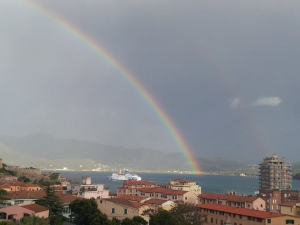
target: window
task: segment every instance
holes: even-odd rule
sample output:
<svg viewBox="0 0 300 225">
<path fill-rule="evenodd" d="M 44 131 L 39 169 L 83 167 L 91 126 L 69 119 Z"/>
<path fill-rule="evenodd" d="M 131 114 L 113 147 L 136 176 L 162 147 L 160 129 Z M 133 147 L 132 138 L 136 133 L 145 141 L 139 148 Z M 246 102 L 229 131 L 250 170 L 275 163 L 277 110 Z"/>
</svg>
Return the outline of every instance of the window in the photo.
<svg viewBox="0 0 300 225">
<path fill-rule="evenodd" d="M 221 225 L 223 225 L 223 220 L 221 220 Z"/>
<path fill-rule="evenodd" d="M 225 213 L 220 211 L 220 215 L 225 215 L 223 214 Z"/>
<path fill-rule="evenodd" d="M 251 220 L 251 218 L 252 217 L 248 216 L 248 220 Z"/>
<path fill-rule="evenodd" d="M 262 222 L 262 219 L 261 218 L 257 218 L 257 222 Z"/>
<path fill-rule="evenodd" d="M 242 215 L 239 215 L 239 219 L 242 219 Z"/>
<path fill-rule="evenodd" d="M 211 223 L 213 223 L 213 218 L 211 218 Z"/>
<path fill-rule="evenodd" d="M 263 207 L 263 204 L 261 204 L 261 207 Z"/>
<path fill-rule="evenodd" d="M 210 210 L 210 213 L 214 214 L 214 210 Z"/>
<path fill-rule="evenodd" d="M 267 219 L 267 223 L 270 224 L 271 224 L 271 219 Z"/>
<path fill-rule="evenodd" d="M 115 212 L 115 208 L 112 208 L 111 213 L 114 214 Z"/>
<path fill-rule="evenodd" d="M 100 200 L 100 203 L 102 203 L 102 200 Z"/>
<path fill-rule="evenodd" d="M 234 223 L 234 225 L 237 225 L 237 223 Z"/>
<path fill-rule="evenodd" d="M 12 220 L 13 219 L 13 215 L 8 215 L 8 220 Z"/>
<path fill-rule="evenodd" d="M 286 220 L 286 224 L 294 224 L 294 220 Z"/>
<path fill-rule="evenodd" d="M 247 204 L 247 207 L 250 208 L 250 204 Z"/>
<path fill-rule="evenodd" d="M 187 197 L 185 197 L 185 200 L 187 200 Z"/>
<path fill-rule="evenodd" d="M 124 214 L 127 214 L 127 209 L 124 209 Z"/>
</svg>

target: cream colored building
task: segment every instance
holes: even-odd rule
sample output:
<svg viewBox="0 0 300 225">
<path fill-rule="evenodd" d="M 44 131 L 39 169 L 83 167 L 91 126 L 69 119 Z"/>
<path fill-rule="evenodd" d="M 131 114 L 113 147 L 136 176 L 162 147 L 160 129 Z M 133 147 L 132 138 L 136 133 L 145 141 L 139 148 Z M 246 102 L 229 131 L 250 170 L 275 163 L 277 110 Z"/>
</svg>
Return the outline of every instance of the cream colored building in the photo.
<svg viewBox="0 0 300 225">
<path fill-rule="evenodd" d="M 300 203 L 287 203 L 283 204 L 280 204 L 280 213 L 294 216 L 300 216 Z"/>
<path fill-rule="evenodd" d="M 167 188 L 174 190 L 178 190 L 187 191 L 193 193 L 197 196 L 200 194 L 201 194 L 201 188 L 197 183 L 193 181 L 189 181 L 181 179 L 173 179 L 175 180 L 171 180 L 169 184 L 166 185 L 166 189 Z"/>
<path fill-rule="evenodd" d="M 203 193 L 198 196 L 198 202 L 199 204 L 210 203 L 232 206 L 251 209 L 266 211 L 266 202 L 262 198 L 255 196 L 245 196 L 232 194 L 228 194 L 208 193 Z"/>
<path fill-rule="evenodd" d="M 102 212 L 106 214 L 110 220 L 114 218 L 114 217 L 118 219 L 118 220 L 122 220 L 126 218 L 131 218 L 131 219 L 135 216 L 139 216 L 143 217 L 149 224 L 149 218 L 148 216 L 144 216 L 142 215 L 145 210 L 150 209 L 150 206 L 146 204 L 135 201 L 131 201 L 127 199 L 123 198 L 109 198 L 105 199 L 102 199 L 98 200 L 97 198 L 98 209 Z"/>
<path fill-rule="evenodd" d="M 176 190 L 169 189 L 165 188 L 142 188 L 137 191 L 137 196 L 141 196 L 149 198 L 166 200 L 173 201 L 181 201 L 190 203 L 195 204 L 197 204 L 197 196 L 193 193 L 188 191 Z"/>
<path fill-rule="evenodd" d="M 279 213 L 275 213 L 256 210 L 223 205 L 208 203 L 204 203 L 206 204 L 201 204 L 197 205 L 203 215 L 206 215 L 206 222 L 208 222 L 204 224 L 213 225 L 217 224 L 220 225 L 224 225 L 228 224 L 233 225 L 276 225 L 295 224 L 300 225 L 300 218 L 294 216 L 286 215 Z"/>
</svg>

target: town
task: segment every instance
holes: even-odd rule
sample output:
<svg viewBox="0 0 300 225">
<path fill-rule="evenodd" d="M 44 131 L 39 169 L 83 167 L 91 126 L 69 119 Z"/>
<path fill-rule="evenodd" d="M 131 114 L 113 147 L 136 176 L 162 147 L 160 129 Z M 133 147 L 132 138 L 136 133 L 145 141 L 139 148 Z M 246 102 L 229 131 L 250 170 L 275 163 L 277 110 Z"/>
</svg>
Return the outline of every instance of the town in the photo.
<svg viewBox="0 0 300 225">
<path fill-rule="evenodd" d="M 117 193 L 113 193 L 102 184 L 94 184 L 90 176 L 83 176 L 81 182 L 76 184 L 71 183 L 65 178 L 56 173 L 43 173 L 39 170 L 34 168 L 19 168 L 15 166 L 8 166 L 0 161 L 1 172 L 0 190 L 1 207 L 0 212 L 1 224 L 27 224 L 28 219 L 44 221 L 46 223 L 32 223 L 36 224 L 171 224 L 184 224 L 179 220 L 184 220 L 186 224 L 217 224 L 221 225 L 274 224 L 300 224 L 300 203 L 299 190 L 292 190 L 292 171 L 291 164 L 274 154 L 270 157 L 264 158 L 259 167 L 260 171 L 259 178 L 260 189 L 252 196 L 241 195 L 233 190 L 226 193 L 214 193 L 202 192 L 201 185 L 195 182 L 181 179 L 174 179 L 162 186 L 150 181 L 129 179 L 123 181 L 122 186 L 117 189 Z"/>
</svg>

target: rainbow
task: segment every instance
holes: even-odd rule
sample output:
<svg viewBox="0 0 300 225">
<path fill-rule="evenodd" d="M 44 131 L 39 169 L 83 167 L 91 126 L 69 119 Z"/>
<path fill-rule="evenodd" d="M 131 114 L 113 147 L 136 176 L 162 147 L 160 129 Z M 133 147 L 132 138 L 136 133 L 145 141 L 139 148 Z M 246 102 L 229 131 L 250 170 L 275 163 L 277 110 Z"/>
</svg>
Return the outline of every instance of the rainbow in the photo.
<svg viewBox="0 0 300 225">
<path fill-rule="evenodd" d="M 140 81 L 115 58 L 103 47 L 89 36 L 67 21 L 61 17 L 46 9 L 28 0 L 22 0 L 23 4 L 24 3 L 35 11 L 44 16 L 53 22 L 73 36 L 80 40 L 83 44 L 93 51 L 109 64 L 128 81 L 133 88 L 143 97 L 153 110 L 158 117 L 168 130 L 174 139 L 191 168 L 194 173 L 200 172 L 201 170 L 191 150 L 176 126 L 173 122 L 168 115 Z"/>
</svg>

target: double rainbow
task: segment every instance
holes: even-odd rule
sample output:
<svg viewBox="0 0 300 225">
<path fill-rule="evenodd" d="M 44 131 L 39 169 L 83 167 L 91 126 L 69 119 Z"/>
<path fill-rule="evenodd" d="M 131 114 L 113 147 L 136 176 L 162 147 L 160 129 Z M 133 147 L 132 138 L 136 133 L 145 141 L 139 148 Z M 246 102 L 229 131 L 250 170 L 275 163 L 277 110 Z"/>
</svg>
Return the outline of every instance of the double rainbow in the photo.
<svg viewBox="0 0 300 225">
<path fill-rule="evenodd" d="M 161 121 L 169 131 L 172 136 L 179 147 L 181 151 L 194 173 L 200 172 L 201 170 L 195 159 L 191 150 L 176 126 L 173 122 L 168 115 L 154 98 L 140 81 L 129 71 L 115 58 L 103 47 L 89 36 L 67 21 L 59 16 L 48 10 L 28 0 L 22 0 L 26 5 L 30 7 L 43 16 L 44 16 L 53 22 L 73 36 L 80 40 L 86 46 L 93 51 L 109 64 L 127 80 L 130 84 L 145 100 L 151 107 L 155 113 Z"/>
</svg>

